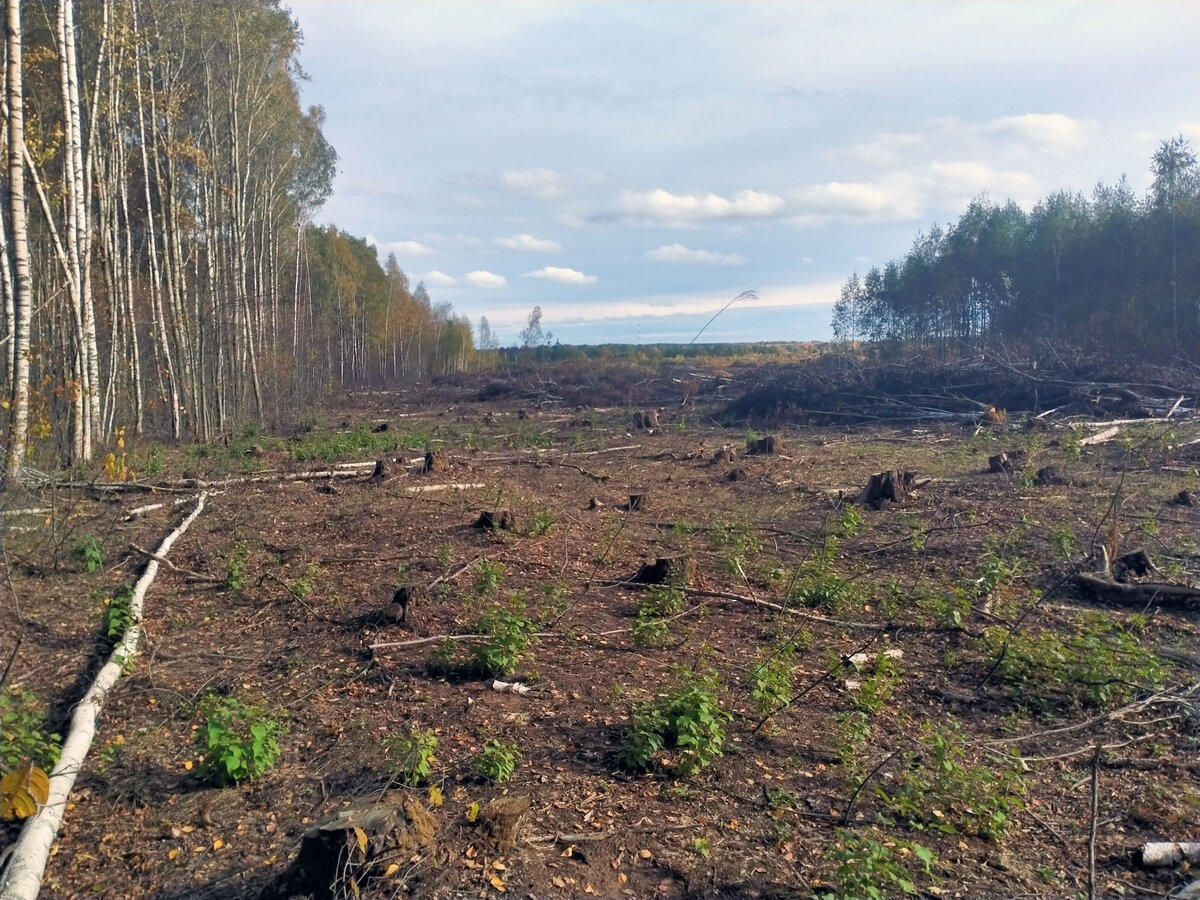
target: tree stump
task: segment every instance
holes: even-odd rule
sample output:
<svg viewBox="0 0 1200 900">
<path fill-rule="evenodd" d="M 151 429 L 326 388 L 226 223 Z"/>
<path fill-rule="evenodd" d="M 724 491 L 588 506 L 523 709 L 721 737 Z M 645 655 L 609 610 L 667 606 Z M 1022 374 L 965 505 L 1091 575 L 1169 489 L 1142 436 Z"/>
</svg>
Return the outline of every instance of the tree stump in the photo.
<svg viewBox="0 0 1200 900">
<path fill-rule="evenodd" d="M 436 846 L 437 821 L 421 804 L 408 798 L 400 802 L 386 803 L 359 801 L 339 811 L 306 831 L 299 850 L 291 864 L 265 887 L 260 895 L 261 900 L 282 900 L 297 896 L 305 896 L 323 900 L 358 895 L 369 881 L 383 877 L 390 862 L 406 863 L 415 855 L 429 854 Z"/>
<path fill-rule="evenodd" d="M 1128 582 L 1131 577 L 1144 577 L 1159 571 L 1147 553 L 1144 549 L 1138 549 L 1118 556 L 1112 563 L 1112 574 L 1115 581 L 1123 583 Z"/>
<path fill-rule="evenodd" d="M 1184 488 L 1169 502 L 1173 505 L 1192 507 L 1196 505 L 1196 494 Z"/>
<path fill-rule="evenodd" d="M 626 509 L 632 511 L 639 511 L 645 509 L 646 501 L 646 495 L 643 493 L 630 493 Z"/>
<path fill-rule="evenodd" d="M 372 428 L 373 433 L 384 433 L 388 431 L 390 427 L 388 422 L 384 422 L 376 425 Z"/>
<path fill-rule="evenodd" d="M 422 586 L 414 585 L 403 585 L 398 588 L 394 594 L 392 602 L 384 609 L 383 616 L 385 620 L 395 623 L 407 623 L 407 610 L 413 602 L 424 598 L 425 590 Z"/>
<path fill-rule="evenodd" d="M 428 451 L 425 456 L 423 471 L 428 474 L 441 474 L 449 471 L 451 467 L 449 456 L 446 450 L 440 449 L 438 450 Z"/>
<path fill-rule="evenodd" d="M 725 476 L 726 481 L 733 482 L 744 480 L 747 476 L 747 472 L 741 468 L 735 468 L 728 471 Z"/>
<path fill-rule="evenodd" d="M 653 410 L 648 411 L 639 411 L 634 414 L 634 428 L 637 430 L 648 430 L 658 428 L 660 423 L 658 412 Z"/>
<path fill-rule="evenodd" d="M 654 585 L 672 584 L 689 585 L 693 582 L 697 568 L 695 560 L 685 554 L 671 557 L 660 557 L 652 564 L 644 564 L 628 581 L 635 584 Z"/>
<path fill-rule="evenodd" d="M 858 505 L 866 505 L 880 510 L 886 503 L 900 503 L 906 497 L 915 478 L 915 473 L 890 470 L 872 475 L 867 484 L 853 502 Z"/>
<path fill-rule="evenodd" d="M 515 515 L 509 509 L 482 510 L 478 518 L 473 524 L 475 528 L 492 530 L 493 529 L 515 532 L 518 528 Z"/>
<path fill-rule="evenodd" d="M 483 835 L 485 846 L 492 853 L 507 853 L 517 845 L 521 830 L 531 805 L 529 795 L 515 795 L 493 799 L 482 811 L 476 823 Z"/>
<path fill-rule="evenodd" d="M 713 465 L 718 465 L 735 462 L 737 459 L 737 454 L 735 449 L 729 446 L 725 446 L 715 451 L 712 461 Z"/>
<path fill-rule="evenodd" d="M 765 437 L 747 442 L 747 450 L 749 454 L 764 455 L 774 455 L 782 452 L 783 448 L 783 443 L 781 439 L 773 435 L 769 435 Z"/>
<path fill-rule="evenodd" d="M 1069 483 L 1068 479 L 1061 475 L 1055 467 L 1047 466 L 1039 469 L 1034 480 L 1034 485 L 1040 486 L 1065 485 Z"/>
<path fill-rule="evenodd" d="M 375 468 L 368 480 L 371 484 L 378 484 L 382 483 L 390 478 L 391 474 L 389 469 L 385 460 L 379 459 L 376 463 Z"/>
<path fill-rule="evenodd" d="M 989 473 L 1011 473 L 1024 468 L 1026 461 L 1026 452 L 1020 448 L 998 454 L 989 458 Z"/>
</svg>

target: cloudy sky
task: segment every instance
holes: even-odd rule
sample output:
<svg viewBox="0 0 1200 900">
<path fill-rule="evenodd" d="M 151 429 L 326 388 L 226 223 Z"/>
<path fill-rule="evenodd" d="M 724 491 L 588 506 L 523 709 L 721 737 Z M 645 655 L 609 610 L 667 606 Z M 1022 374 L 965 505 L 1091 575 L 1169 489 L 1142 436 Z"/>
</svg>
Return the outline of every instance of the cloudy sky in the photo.
<svg viewBox="0 0 1200 900">
<path fill-rule="evenodd" d="M 475 323 L 484 314 L 504 343 L 512 343 L 534 304 L 544 309 L 543 326 L 564 343 L 688 341 L 725 301 L 750 288 L 759 300 L 731 307 L 704 333 L 704 340 L 803 340 L 829 337 L 830 308 L 847 276 L 905 253 L 919 229 L 956 220 L 969 200 L 981 193 L 1030 206 L 1061 187 L 1085 192 L 1126 174 L 1139 192 L 1149 184 L 1148 160 L 1161 140 L 1181 133 L 1200 146 L 1200 5 L 1192 0 L 825 2 L 390 2 L 386 0 L 287 0 L 304 33 L 305 103 L 325 106 L 326 134 L 340 155 L 335 193 L 321 217 L 395 255 L 414 283 L 423 279 L 435 301 L 448 301 Z"/>
</svg>

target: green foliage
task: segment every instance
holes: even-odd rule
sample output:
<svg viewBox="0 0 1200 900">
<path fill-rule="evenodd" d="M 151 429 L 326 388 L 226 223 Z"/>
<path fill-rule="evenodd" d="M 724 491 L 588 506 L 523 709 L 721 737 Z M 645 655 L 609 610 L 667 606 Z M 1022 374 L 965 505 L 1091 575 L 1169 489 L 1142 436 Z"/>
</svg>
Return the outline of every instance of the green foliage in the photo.
<svg viewBox="0 0 1200 900">
<path fill-rule="evenodd" d="M 505 604 L 496 604 L 476 622 L 472 630 L 484 638 L 475 643 L 471 650 L 471 668 L 481 675 L 491 677 L 503 677 L 512 673 L 522 661 L 532 658 L 528 651 L 533 635 L 537 630 L 537 622 L 524 614 L 526 606 L 523 600 L 514 596 Z"/>
<path fill-rule="evenodd" d="M 502 742 L 496 738 L 487 742 L 475 757 L 474 764 L 477 772 L 485 778 L 498 783 L 504 783 L 511 778 L 521 757 L 518 747 L 514 744 Z"/>
<path fill-rule="evenodd" d="M 243 589 L 246 583 L 249 546 L 243 541 L 239 539 L 234 541 L 230 554 L 226 561 L 225 574 L 223 585 L 226 589 L 235 591 Z"/>
<path fill-rule="evenodd" d="M 106 606 L 104 616 L 104 629 L 108 638 L 114 642 L 119 641 L 123 638 L 128 628 L 133 622 L 131 606 L 134 589 L 127 587 L 110 598 L 105 598 Z"/>
<path fill-rule="evenodd" d="M 761 552 L 761 539 L 753 531 L 750 525 L 744 522 L 715 523 L 709 530 L 709 539 L 714 547 L 724 552 L 724 559 L 728 573 L 739 578 L 744 577 L 744 567 L 748 557 Z"/>
<path fill-rule="evenodd" d="M 1080 549 L 1078 539 L 1073 529 L 1069 525 L 1065 525 L 1051 533 L 1051 542 L 1064 560 L 1070 560 Z"/>
<path fill-rule="evenodd" d="M 875 789 L 891 813 L 907 821 L 910 826 L 935 830 L 947 834 L 965 833 L 993 839 L 1003 838 L 1014 824 L 1012 814 L 1023 806 L 1022 797 L 1026 790 L 1020 760 L 1013 758 L 999 758 L 973 763 L 967 762 L 968 739 L 954 719 L 939 723 L 925 723 L 919 749 L 905 753 L 903 766 L 898 767 L 893 787 Z"/>
<path fill-rule="evenodd" d="M 830 572 L 819 572 L 807 575 L 803 570 L 794 580 L 789 591 L 789 599 L 809 608 L 822 609 L 836 614 L 844 611 L 861 602 L 861 598 L 851 581 Z"/>
<path fill-rule="evenodd" d="M 153 444 L 148 453 L 144 467 L 146 475 L 151 476 L 160 476 L 165 470 L 164 450 L 162 446 L 158 444 Z"/>
<path fill-rule="evenodd" d="M 839 524 L 840 537 L 851 538 L 857 535 L 861 528 L 863 520 L 862 512 L 856 504 L 846 503 L 841 507 L 841 516 Z"/>
<path fill-rule="evenodd" d="M 813 895 L 820 900 L 881 900 L 901 894 L 912 895 L 918 893 L 915 880 L 918 874 L 931 879 L 935 856 L 930 849 L 919 844 L 893 840 L 879 841 L 859 836 L 850 830 L 838 829 L 834 843 L 825 848 L 824 857 L 828 862 L 836 865 L 834 872 L 822 880 L 822 889 Z"/>
<path fill-rule="evenodd" d="M 384 753 L 393 774 L 397 776 L 402 783 L 411 787 L 417 786 L 429 777 L 435 757 L 435 751 L 439 742 L 433 730 L 410 729 L 401 735 L 390 735 L 384 738 L 382 742 Z"/>
<path fill-rule="evenodd" d="M 332 462 L 348 458 L 359 458 L 393 450 L 402 445 L 410 445 L 409 436 L 403 436 L 394 431 L 374 432 L 362 426 L 350 432 L 312 432 L 304 434 L 291 448 L 292 457 L 298 461 L 318 459 Z"/>
<path fill-rule="evenodd" d="M 104 550 L 100 539 L 90 534 L 85 534 L 78 537 L 71 546 L 71 559 L 80 565 L 89 573 L 93 573 L 102 568 L 105 558 Z"/>
<path fill-rule="evenodd" d="M 536 509 L 531 513 L 528 526 L 527 533 L 531 537 L 543 535 L 549 531 L 550 527 L 554 524 L 554 520 L 548 511 L 541 509 Z"/>
<path fill-rule="evenodd" d="M 454 558 L 454 549 L 452 544 L 448 541 L 441 543 L 437 551 L 437 560 L 440 567 L 444 569 L 448 569 Z"/>
<path fill-rule="evenodd" d="M 312 560 L 306 566 L 303 574 L 291 582 L 289 586 L 290 592 L 298 598 L 303 599 L 311 595 L 316 588 L 316 584 L 322 573 L 322 568 L 318 561 Z"/>
<path fill-rule="evenodd" d="M 760 717 L 770 716 L 789 701 L 793 695 L 794 677 L 797 649 L 795 644 L 789 641 L 759 656 L 759 663 L 749 676 L 747 683 L 748 690 L 756 711 Z"/>
<path fill-rule="evenodd" d="M 642 597 L 633 629 L 634 641 L 640 646 L 658 646 L 665 642 L 670 630 L 670 618 L 679 614 L 685 608 L 686 596 L 681 587 L 674 585 L 665 585 L 650 588 L 642 593 Z"/>
<path fill-rule="evenodd" d="M 696 774 L 722 754 L 725 737 L 723 723 L 732 717 L 721 706 L 716 692 L 721 688 L 720 678 L 711 670 L 696 672 L 682 668 L 677 668 L 675 689 L 656 704 L 642 703 L 635 708 L 627 737 L 619 753 L 621 763 L 631 770 L 642 771 L 647 770 L 658 751 L 665 749 L 678 750 L 672 769 L 677 775 L 690 776 Z"/>
<path fill-rule="evenodd" d="M 268 715 L 260 707 L 244 704 L 236 698 L 209 694 L 201 701 L 199 709 L 205 721 L 196 736 L 204 755 L 204 771 L 212 781 L 221 785 L 234 784 L 258 778 L 274 767 L 281 753 L 278 738 L 284 731 L 284 726 L 279 720 Z"/>
<path fill-rule="evenodd" d="M 1111 707 L 1127 702 L 1135 692 L 1155 687 L 1163 682 L 1164 668 L 1157 654 L 1141 645 L 1138 636 L 1145 623 L 1140 617 L 1132 617 L 1127 626 L 1102 613 L 1086 614 L 1068 636 L 1047 630 L 1036 634 L 995 626 L 985 630 L 984 640 L 999 675 L 1020 692 L 1025 703 L 1047 707 L 1058 701 L 1090 707 Z"/>
<path fill-rule="evenodd" d="M 476 565 L 476 575 L 474 583 L 474 590 L 477 596 L 484 598 L 492 595 L 498 590 L 506 570 L 503 564 L 495 560 L 482 559 Z"/>
<path fill-rule="evenodd" d="M 41 706 L 35 693 L 13 686 L 4 688 L 0 696 L 0 732 L 4 738 L 0 745 L 0 761 L 5 772 L 14 771 L 25 758 L 30 758 L 36 766 L 48 771 L 57 763 L 61 748 L 61 736 L 56 733 L 49 733 L 45 730 L 46 710 Z"/>
<path fill-rule="evenodd" d="M 901 674 L 898 660 L 882 652 L 876 655 L 871 663 L 873 671 L 871 675 L 863 679 L 856 691 L 852 692 L 853 705 L 860 711 L 869 715 L 879 712 L 893 696 L 901 680 Z"/>
</svg>

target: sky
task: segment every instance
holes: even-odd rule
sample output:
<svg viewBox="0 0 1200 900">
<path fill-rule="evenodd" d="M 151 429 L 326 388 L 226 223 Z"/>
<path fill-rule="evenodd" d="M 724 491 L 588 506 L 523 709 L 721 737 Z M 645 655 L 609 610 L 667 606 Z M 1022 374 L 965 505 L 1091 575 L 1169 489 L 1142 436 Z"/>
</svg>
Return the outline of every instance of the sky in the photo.
<svg viewBox="0 0 1200 900">
<path fill-rule="evenodd" d="M 758 299 L 736 303 L 709 324 L 702 341 L 828 340 L 831 308 L 848 276 L 905 255 L 918 233 L 936 223 L 953 224 L 975 196 L 1032 205 L 1060 188 L 1085 192 L 1126 175 L 1139 193 L 1150 185 L 1149 160 L 1162 140 L 1181 134 L 1200 147 L 1200 4 L 1192 0 L 1001 0 L 777 2 L 485 2 L 357 0 L 285 0 L 302 29 L 303 102 L 325 107 L 325 135 L 340 155 L 334 193 L 317 219 L 374 242 L 383 258 L 392 252 L 410 279 L 475 323 L 484 315 L 503 345 L 514 344 L 534 305 L 543 309 L 542 327 L 564 344 L 689 342 L 732 297 L 753 289 Z"/>
</svg>

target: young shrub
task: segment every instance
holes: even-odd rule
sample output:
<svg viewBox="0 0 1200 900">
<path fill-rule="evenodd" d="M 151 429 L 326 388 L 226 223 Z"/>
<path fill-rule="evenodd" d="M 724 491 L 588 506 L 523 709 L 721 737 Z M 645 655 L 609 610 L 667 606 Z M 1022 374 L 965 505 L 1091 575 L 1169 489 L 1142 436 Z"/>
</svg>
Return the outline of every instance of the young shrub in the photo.
<svg viewBox="0 0 1200 900">
<path fill-rule="evenodd" d="M 384 753 L 392 772 L 401 782 L 410 787 L 416 787 L 430 776 L 438 742 L 436 735 L 433 730 L 408 729 L 403 735 L 388 735 L 382 742 Z"/>
<path fill-rule="evenodd" d="M 235 540 L 231 551 L 226 563 L 224 586 L 227 590 L 238 591 L 245 587 L 247 576 L 248 546 L 241 540 Z"/>
<path fill-rule="evenodd" d="M 720 678 L 711 670 L 696 672 L 681 668 L 676 671 L 676 688 L 657 704 L 643 704 L 635 709 L 629 733 L 619 755 L 623 764 L 634 770 L 646 770 L 656 753 L 663 748 L 679 751 L 672 766 L 675 773 L 686 777 L 696 774 L 722 754 L 725 735 L 723 723 L 733 717 L 721 707 L 717 693 L 721 686 Z"/>
<path fill-rule="evenodd" d="M 523 614 L 526 608 L 524 601 L 514 596 L 504 605 L 493 606 L 475 625 L 473 630 L 484 638 L 473 645 L 471 668 L 481 675 L 496 678 L 509 676 L 522 661 L 531 658 L 528 648 L 537 629 L 537 622 Z"/>
<path fill-rule="evenodd" d="M 820 900 L 883 900 L 883 898 L 918 894 L 913 867 L 919 866 L 920 874 L 928 878 L 932 877 L 933 852 L 923 845 L 891 840 L 878 841 L 859 836 L 849 830 L 837 830 L 835 842 L 826 848 L 824 856 L 827 861 L 836 865 L 836 869 L 822 881 L 822 887 L 830 887 L 829 891 L 818 891 L 813 895 Z"/>
<path fill-rule="evenodd" d="M 501 783 L 507 782 L 512 776 L 521 757 L 519 750 L 515 744 L 502 742 L 496 738 L 487 742 L 476 756 L 474 761 L 477 772 L 484 777 L 494 782 Z"/>
<path fill-rule="evenodd" d="M 47 770 L 57 763 L 61 748 L 61 736 L 56 733 L 48 733 L 45 729 L 46 711 L 40 704 L 35 693 L 13 686 L 7 686 L 0 695 L 0 761 L 5 772 L 15 771 L 26 757 L 31 759 L 35 765 Z"/>
<path fill-rule="evenodd" d="M 200 711 L 206 720 L 196 735 L 204 755 L 204 771 L 213 782 L 220 785 L 235 784 L 258 778 L 274 767 L 281 753 L 277 738 L 285 731 L 282 722 L 267 715 L 260 707 L 244 704 L 235 698 L 209 694 L 201 701 Z"/>
<path fill-rule="evenodd" d="M 71 550 L 71 559 L 83 567 L 86 572 L 93 573 L 102 568 L 105 558 L 104 550 L 100 539 L 90 534 L 86 534 L 79 537 L 73 544 Z"/>
<path fill-rule="evenodd" d="M 132 588 L 127 587 L 110 598 L 105 598 L 104 629 L 109 639 L 115 642 L 121 641 L 129 627 L 133 622 L 131 606 L 133 594 Z"/>
<path fill-rule="evenodd" d="M 796 645 L 789 641 L 763 655 L 760 655 L 759 663 L 747 678 L 747 687 L 756 711 L 760 717 L 770 716 L 791 699 L 793 692 L 796 657 Z"/>
</svg>

